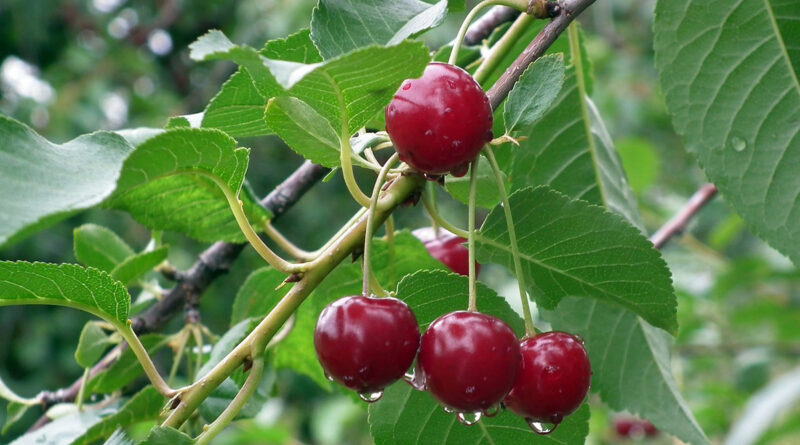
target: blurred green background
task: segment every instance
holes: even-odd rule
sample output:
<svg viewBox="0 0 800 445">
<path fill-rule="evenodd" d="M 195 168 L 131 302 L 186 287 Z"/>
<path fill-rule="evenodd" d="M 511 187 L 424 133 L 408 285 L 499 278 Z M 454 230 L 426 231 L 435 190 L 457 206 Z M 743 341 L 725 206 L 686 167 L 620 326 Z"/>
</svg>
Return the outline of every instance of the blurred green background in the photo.
<svg viewBox="0 0 800 445">
<path fill-rule="evenodd" d="M 5 0 L 0 2 L 0 113 L 22 121 L 56 143 L 96 130 L 163 126 L 169 116 L 200 112 L 235 68 L 229 63 L 195 63 L 189 60 L 187 45 L 211 28 L 221 29 L 235 42 L 256 46 L 308 26 L 313 0 L 165 0 L 153 1 L 93 0 L 89 1 Z M 751 235 L 720 198 L 716 200 L 691 225 L 691 230 L 664 249 L 679 296 L 680 330 L 673 361 L 678 384 L 707 434 L 720 444 L 731 429 L 750 420 L 741 418 L 746 403 L 797 365 L 800 351 L 800 275 L 790 263 Z M 594 99 L 622 157 L 648 229 L 652 231 L 669 218 L 703 182 L 703 176 L 674 133 L 658 87 L 651 45 L 654 0 L 599 1 L 582 17 L 595 74 Z M 275 395 L 254 419 L 237 423 L 217 439 L 220 444 L 272 443 L 370 444 L 365 406 L 340 393 L 326 393 L 305 377 L 278 370 Z M 72 356 L 81 328 L 90 317 L 69 309 L 26 306 L 0 309 L 0 375 L 15 391 L 26 396 L 67 386 L 83 373 Z M 72 230 L 86 221 L 108 226 L 141 250 L 151 237 L 147 230 L 119 211 L 95 210 L 77 215 L 23 241 L 0 249 L 0 258 L 73 263 Z M 315 188 L 275 225 L 304 248 L 313 249 L 322 244 L 356 210 L 338 176 Z M 240 141 L 253 149 L 248 179 L 258 194 L 264 196 L 303 161 L 273 136 Z M 227 329 L 231 302 L 239 285 L 262 261 L 248 248 L 228 274 L 217 281 L 202 298 L 203 323 L 218 335 Z M 800 402 L 772 419 L 760 444 L 800 443 Z M 618 416 L 593 399 L 590 444 L 625 443 L 614 432 L 612 420 Z M 169 232 L 163 238 L 171 246 L 170 261 L 180 268 L 188 268 L 205 246 Z M 444 25 L 424 37 L 434 49 L 452 39 L 465 13 L 451 15 Z M 419 207 L 398 211 L 398 226 L 415 227 L 428 224 Z M 4 443 L 19 435 L 42 413 L 34 412 L 0 439 Z M 500 288 L 507 276 L 488 266 L 481 278 Z M 453 219 L 463 215 L 463 207 L 445 202 L 444 209 Z M 662 436 L 643 440 L 672 444 L 672 438 Z M 178 316 L 166 332 L 177 332 L 182 322 Z M 5 419 L 5 406 L 0 404 L 0 421 Z"/>
</svg>

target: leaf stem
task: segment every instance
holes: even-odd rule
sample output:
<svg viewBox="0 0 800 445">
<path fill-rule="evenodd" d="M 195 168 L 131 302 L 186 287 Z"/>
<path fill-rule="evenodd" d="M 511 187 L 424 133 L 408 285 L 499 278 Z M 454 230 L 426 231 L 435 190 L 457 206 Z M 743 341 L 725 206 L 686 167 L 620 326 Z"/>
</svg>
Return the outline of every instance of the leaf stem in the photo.
<svg viewBox="0 0 800 445">
<path fill-rule="evenodd" d="M 306 251 L 298 247 L 288 239 L 270 223 L 272 222 L 268 220 L 263 225 L 263 232 L 285 252 L 295 259 L 302 261 L 310 261 L 314 259 L 314 253 Z"/>
<path fill-rule="evenodd" d="M 84 371 L 81 380 L 80 388 L 75 400 L 77 407 L 78 411 L 82 411 L 83 403 L 85 397 L 85 393 L 86 385 L 89 379 L 90 375 L 91 367 L 84 368 Z"/>
<path fill-rule="evenodd" d="M 468 232 L 455 226 L 443 218 L 438 212 L 432 199 L 427 193 L 422 193 L 422 199 L 423 205 L 426 210 L 434 222 L 439 224 L 438 225 L 454 234 L 463 238 L 468 238 Z"/>
<path fill-rule="evenodd" d="M 159 373 L 149 355 L 137 336 L 132 329 L 130 323 L 120 324 L 116 326 L 118 330 L 140 363 L 145 374 L 158 392 L 168 399 L 173 397 L 178 392 L 171 388 L 164 380 Z"/>
<path fill-rule="evenodd" d="M 375 229 L 374 222 L 377 205 L 386 174 L 398 158 L 398 153 L 394 153 L 386 162 L 379 173 L 374 185 L 367 218 L 367 226 L 365 236 L 363 258 L 363 277 L 362 292 L 364 296 L 370 295 L 370 281 L 372 277 L 371 258 L 371 251 L 372 239 Z"/>
<path fill-rule="evenodd" d="M 532 336 L 536 334 L 532 319 L 529 302 L 527 296 L 525 277 L 521 263 L 519 250 L 511 208 L 503 180 L 502 175 L 491 147 L 488 145 L 484 147 L 484 151 L 493 171 L 498 189 L 501 199 L 509 236 L 510 247 L 514 264 L 515 274 L 517 279 L 525 326 L 527 336 Z"/>
<path fill-rule="evenodd" d="M 456 64 L 459 50 L 462 45 L 464 38 L 471 23 L 480 11 L 487 7 L 496 5 L 507 6 L 517 9 L 524 12 L 528 6 L 527 0 L 484 0 L 477 4 L 467 15 L 462 23 L 452 48 L 448 63 L 452 65 Z"/>
<path fill-rule="evenodd" d="M 235 417 L 243 407 L 255 391 L 260 383 L 264 368 L 264 359 L 262 355 L 254 360 L 248 376 L 243 386 L 231 402 L 225 409 L 211 424 L 204 426 L 204 430 L 196 439 L 195 444 L 200 445 L 209 444 L 213 438 L 217 436 Z"/>
<path fill-rule="evenodd" d="M 476 269 L 475 264 L 475 205 L 476 201 L 477 177 L 476 173 L 478 164 L 481 156 L 477 156 L 472 163 L 470 170 L 469 198 L 468 201 L 468 268 L 469 288 L 468 311 L 473 312 L 477 311 Z"/>
</svg>

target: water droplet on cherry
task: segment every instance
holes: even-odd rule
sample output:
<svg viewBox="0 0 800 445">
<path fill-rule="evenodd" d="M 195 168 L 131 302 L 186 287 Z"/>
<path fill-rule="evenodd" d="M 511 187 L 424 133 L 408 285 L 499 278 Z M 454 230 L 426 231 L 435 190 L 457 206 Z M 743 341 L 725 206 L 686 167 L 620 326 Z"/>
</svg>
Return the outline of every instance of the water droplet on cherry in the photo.
<svg viewBox="0 0 800 445">
<path fill-rule="evenodd" d="M 457 414 L 457 418 L 460 423 L 465 426 L 471 426 L 477 423 L 481 419 L 482 413 L 480 412 L 459 412 Z"/>
<path fill-rule="evenodd" d="M 483 411 L 483 415 L 486 417 L 490 418 L 495 416 L 499 413 L 500 409 L 500 408 L 499 404 L 490 407 L 484 410 Z"/>
<path fill-rule="evenodd" d="M 359 393 L 359 398 L 368 403 L 373 403 L 379 401 L 383 394 L 383 391 L 377 391 L 375 392 Z"/>
<path fill-rule="evenodd" d="M 537 434 L 542 435 L 547 435 L 553 432 L 556 428 L 558 424 L 549 424 L 541 422 L 536 421 L 531 419 L 526 419 L 527 423 L 531 429 L 533 431 Z"/>
</svg>

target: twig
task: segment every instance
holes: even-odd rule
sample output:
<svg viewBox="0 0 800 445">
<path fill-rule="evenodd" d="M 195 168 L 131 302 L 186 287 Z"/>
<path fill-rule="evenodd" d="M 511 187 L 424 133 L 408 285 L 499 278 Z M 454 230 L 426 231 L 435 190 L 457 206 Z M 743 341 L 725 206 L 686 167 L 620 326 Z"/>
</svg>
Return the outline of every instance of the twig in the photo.
<svg viewBox="0 0 800 445">
<path fill-rule="evenodd" d="M 499 26 L 514 19 L 521 13 L 513 8 L 505 6 L 495 6 L 477 20 L 475 20 L 466 33 L 464 41 L 464 45 L 475 45 L 480 44 L 482 40 L 486 38 Z"/>
<path fill-rule="evenodd" d="M 650 239 L 656 249 L 660 249 L 675 235 L 682 232 L 686 227 L 691 218 L 709 202 L 717 194 L 717 188 L 712 184 L 705 184 L 697 190 L 682 209 L 666 223 L 653 234 Z"/>
</svg>

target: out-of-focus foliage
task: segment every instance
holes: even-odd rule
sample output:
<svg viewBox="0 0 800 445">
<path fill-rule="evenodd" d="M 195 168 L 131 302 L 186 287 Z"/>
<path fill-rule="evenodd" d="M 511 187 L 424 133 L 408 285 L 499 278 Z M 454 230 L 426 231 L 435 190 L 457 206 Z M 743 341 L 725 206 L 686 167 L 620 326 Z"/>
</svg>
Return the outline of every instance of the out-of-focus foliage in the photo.
<svg viewBox="0 0 800 445">
<path fill-rule="evenodd" d="M 314 2 L 310 0 L 168 0 L 141 2 L 121 0 L 7 0 L 0 2 L 0 113 L 23 122 L 57 144 L 93 130 L 164 126 L 167 117 L 200 112 L 236 68 L 231 63 L 190 61 L 188 45 L 209 29 L 220 29 L 235 42 L 260 48 L 266 40 L 285 36 L 308 25 Z M 800 273 L 784 258 L 746 231 L 743 223 L 720 199 L 705 208 L 687 232 L 663 249 L 678 292 L 679 332 L 672 365 L 678 386 L 705 433 L 720 442 L 738 425 L 750 421 L 741 417 L 748 402 L 798 365 L 800 342 Z M 653 0 L 597 1 L 582 19 L 584 43 L 594 74 L 591 94 L 635 191 L 644 226 L 650 233 L 673 214 L 705 179 L 673 129 L 657 79 L 652 46 Z M 335 390 L 321 389 L 312 379 L 286 370 L 268 371 L 261 386 L 273 389 L 254 419 L 236 423 L 216 439 L 221 444 L 273 443 L 370 444 L 365 406 Z M 49 307 L 8 307 L 0 312 L 0 376 L 22 396 L 70 385 L 82 372 L 73 355 L 87 315 Z M 75 263 L 72 229 L 88 221 L 114 229 L 137 253 L 145 248 L 151 233 L 124 213 L 108 210 L 90 210 L 0 251 L 0 258 Z M 323 243 L 355 210 L 338 177 L 313 189 L 297 207 L 275 224 L 305 248 L 314 249 Z M 263 196 L 303 161 L 274 137 L 242 139 L 252 150 L 247 179 L 257 195 Z M 263 262 L 249 249 L 226 275 L 216 281 L 202 299 L 203 322 L 217 335 L 226 332 L 237 287 Z M 800 403 L 761 424 L 766 432 L 759 443 L 796 443 L 800 438 Z M 593 403 L 589 439 L 594 444 L 624 443 L 613 431 L 611 420 L 616 414 Z M 171 247 L 169 261 L 181 268 L 188 267 L 205 246 L 169 231 L 162 236 Z M 424 38 L 434 47 L 446 43 L 454 34 L 463 13 L 446 18 L 445 24 Z M 20 435 L 42 412 L 31 408 L 20 422 L 0 437 L 2 443 Z M 412 226 L 426 224 L 418 208 L 397 212 L 398 223 Z M 487 267 L 480 278 L 500 290 L 507 278 L 499 268 Z M 147 286 L 134 287 L 134 293 L 150 294 L 163 286 L 153 274 Z M 145 423 L 129 427 L 130 436 L 142 438 L 153 424 Z M 454 202 L 441 205 L 445 214 L 463 216 L 463 207 Z M 176 333 L 182 324 L 179 319 L 167 329 Z M 155 360 L 166 363 L 163 346 Z M 0 402 L 0 420 L 5 418 L 5 402 Z M 672 443 L 663 434 L 654 443 Z"/>
</svg>

